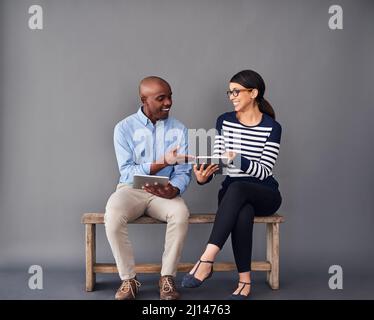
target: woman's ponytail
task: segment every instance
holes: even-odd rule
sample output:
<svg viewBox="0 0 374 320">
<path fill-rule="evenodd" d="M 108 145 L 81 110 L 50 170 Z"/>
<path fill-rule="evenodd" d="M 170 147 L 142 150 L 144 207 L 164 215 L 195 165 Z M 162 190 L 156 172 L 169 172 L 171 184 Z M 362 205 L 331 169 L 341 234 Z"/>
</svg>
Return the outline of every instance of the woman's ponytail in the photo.
<svg viewBox="0 0 374 320">
<path fill-rule="evenodd" d="M 276 117 L 275 114 L 274 110 L 270 103 L 265 99 L 262 97 L 258 99 L 256 99 L 258 103 L 260 111 L 268 115 L 275 120 Z"/>
</svg>

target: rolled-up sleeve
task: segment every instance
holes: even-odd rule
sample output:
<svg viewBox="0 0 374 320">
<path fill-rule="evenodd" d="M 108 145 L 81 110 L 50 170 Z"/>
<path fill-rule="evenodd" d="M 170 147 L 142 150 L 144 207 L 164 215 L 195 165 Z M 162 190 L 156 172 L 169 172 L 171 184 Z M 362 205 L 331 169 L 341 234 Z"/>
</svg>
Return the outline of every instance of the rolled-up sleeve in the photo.
<svg viewBox="0 0 374 320">
<path fill-rule="evenodd" d="M 191 172 L 192 168 L 191 164 L 186 163 L 184 164 L 179 164 L 174 166 L 173 171 L 170 178 L 170 182 L 173 186 L 178 188 L 180 190 L 180 194 L 182 194 L 187 188 L 190 182 L 191 178 Z M 183 154 L 187 154 L 188 152 L 188 133 L 187 128 L 183 128 L 183 136 L 181 140 L 180 147 L 180 148 L 177 153 Z"/>
</svg>

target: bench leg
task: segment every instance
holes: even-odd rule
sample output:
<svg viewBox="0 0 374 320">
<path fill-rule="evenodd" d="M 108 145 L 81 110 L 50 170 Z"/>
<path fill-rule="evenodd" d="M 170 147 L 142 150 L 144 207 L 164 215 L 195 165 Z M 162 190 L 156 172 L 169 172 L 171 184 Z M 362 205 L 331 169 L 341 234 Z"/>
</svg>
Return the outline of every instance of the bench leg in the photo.
<svg viewBox="0 0 374 320">
<path fill-rule="evenodd" d="M 92 292 L 96 281 L 96 274 L 95 274 L 93 269 L 94 265 L 96 262 L 96 225 L 94 224 L 86 224 L 85 227 L 85 242 L 86 264 L 86 291 L 90 292 L 91 290 Z"/>
<path fill-rule="evenodd" d="M 270 287 L 274 290 L 279 289 L 279 223 L 269 223 L 266 228 L 267 228 L 266 232 L 267 236 L 267 259 L 271 264 L 271 271 L 267 271 L 267 281 Z"/>
</svg>

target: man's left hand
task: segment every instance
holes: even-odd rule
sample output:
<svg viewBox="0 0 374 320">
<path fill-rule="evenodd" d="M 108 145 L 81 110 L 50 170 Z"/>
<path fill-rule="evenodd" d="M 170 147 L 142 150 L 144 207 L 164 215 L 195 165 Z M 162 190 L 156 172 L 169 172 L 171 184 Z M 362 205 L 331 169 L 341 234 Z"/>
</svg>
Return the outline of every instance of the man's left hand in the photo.
<svg viewBox="0 0 374 320">
<path fill-rule="evenodd" d="M 154 185 L 146 185 L 142 188 L 146 191 L 157 196 L 168 199 L 171 199 L 177 196 L 180 192 L 180 190 L 176 187 L 172 186 L 170 183 L 166 186 L 158 185 L 160 184 L 155 183 Z"/>
</svg>

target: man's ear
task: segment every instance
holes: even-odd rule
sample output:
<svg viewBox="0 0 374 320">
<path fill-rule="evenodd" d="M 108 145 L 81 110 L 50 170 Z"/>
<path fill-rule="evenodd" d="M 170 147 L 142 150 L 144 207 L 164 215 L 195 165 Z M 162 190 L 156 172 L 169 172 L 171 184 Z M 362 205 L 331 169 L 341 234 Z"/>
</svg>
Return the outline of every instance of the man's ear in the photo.
<svg viewBox="0 0 374 320">
<path fill-rule="evenodd" d="M 140 98 L 142 103 L 144 104 L 146 101 L 146 97 L 145 96 L 141 96 Z"/>
</svg>

